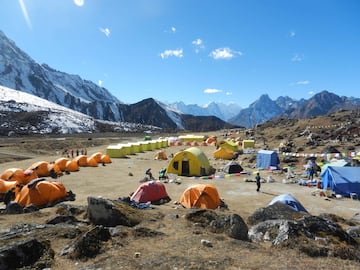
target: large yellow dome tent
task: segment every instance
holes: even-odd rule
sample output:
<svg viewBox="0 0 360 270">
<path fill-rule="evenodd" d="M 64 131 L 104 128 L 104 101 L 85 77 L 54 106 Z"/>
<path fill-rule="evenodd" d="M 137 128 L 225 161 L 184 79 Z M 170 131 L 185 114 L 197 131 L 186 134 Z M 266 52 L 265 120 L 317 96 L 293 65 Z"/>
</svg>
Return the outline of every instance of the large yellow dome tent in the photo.
<svg viewBox="0 0 360 270">
<path fill-rule="evenodd" d="M 180 152 L 176 153 L 169 163 L 167 169 L 167 174 L 173 174 L 185 176 L 200 176 L 209 175 L 211 169 L 209 161 L 207 157 L 199 148 L 195 147 L 191 147 L 187 149 Z"/>
</svg>

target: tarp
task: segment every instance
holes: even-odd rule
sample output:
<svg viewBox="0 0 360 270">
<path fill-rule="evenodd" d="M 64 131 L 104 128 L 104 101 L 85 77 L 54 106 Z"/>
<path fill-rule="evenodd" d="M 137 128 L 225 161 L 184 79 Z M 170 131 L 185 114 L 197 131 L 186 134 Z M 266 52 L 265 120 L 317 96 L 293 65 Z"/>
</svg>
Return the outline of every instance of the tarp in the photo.
<svg viewBox="0 0 360 270">
<path fill-rule="evenodd" d="M 307 211 L 303 205 L 295 198 L 292 195 L 288 194 L 281 194 L 273 199 L 269 204 L 270 205 L 272 205 L 276 203 L 276 202 L 280 202 L 284 204 L 294 210 L 300 212 L 300 211 L 304 212 L 308 212 Z"/>
<path fill-rule="evenodd" d="M 217 190 L 214 185 L 208 184 L 200 184 L 191 186 L 184 191 L 180 198 L 179 203 L 186 208 L 192 208 L 211 209 L 215 209 L 221 205 L 221 201 Z"/>
<path fill-rule="evenodd" d="M 165 201 L 170 201 L 170 199 L 166 191 L 165 185 L 160 182 L 150 181 L 144 183 L 140 185 L 130 198 L 132 200 L 139 203 L 145 203 L 150 202 L 152 203 L 160 201 L 162 199 L 167 200 Z"/>
<path fill-rule="evenodd" d="M 243 169 L 240 164 L 235 161 L 230 161 L 224 168 L 224 172 L 227 173 L 231 174 L 234 173 L 239 173 L 243 171 Z"/>
<path fill-rule="evenodd" d="M 266 168 L 274 167 L 278 167 L 278 166 L 280 162 L 278 155 L 275 151 L 265 150 L 259 150 L 257 154 L 256 165 L 257 168 L 268 169 Z"/>
<path fill-rule="evenodd" d="M 329 166 L 324 172 L 321 177 L 322 177 L 322 183 L 323 189 L 330 189 L 337 194 L 348 196 L 352 193 L 356 193 L 360 198 L 360 167 L 337 167 Z"/>
<path fill-rule="evenodd" d="M 167 174 L 173 174 L 187 176 L 202 176 L 210 174 L 210 165 L 209 161 L 207 157 L 199 148 L 195 147 L 191 147 L 178 153 L 174 155 L 174 156 L 169 163 L 167 169 Z"/>
</svg>

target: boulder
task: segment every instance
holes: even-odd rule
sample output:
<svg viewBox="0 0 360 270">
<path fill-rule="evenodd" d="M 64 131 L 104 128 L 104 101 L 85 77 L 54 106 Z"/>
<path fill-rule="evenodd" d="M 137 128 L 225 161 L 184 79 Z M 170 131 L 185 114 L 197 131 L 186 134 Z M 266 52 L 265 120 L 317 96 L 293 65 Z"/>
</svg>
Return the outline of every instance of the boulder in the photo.
<svg viewBox="0 0 360 270">
<path fill-rule="evenodd" d="M 127 204 L 120 201 L 114 201 L 106 199 L 99 197 L 88 197 L 88 218 L 90 222 L 96 225 L 102 225 L 106 227 L 113 227 L 119 225 L 127 226 L 131 227 L 136 225 L 140 223 L 142 216 L 141 210 L 132 207 Z"/>
</svg>

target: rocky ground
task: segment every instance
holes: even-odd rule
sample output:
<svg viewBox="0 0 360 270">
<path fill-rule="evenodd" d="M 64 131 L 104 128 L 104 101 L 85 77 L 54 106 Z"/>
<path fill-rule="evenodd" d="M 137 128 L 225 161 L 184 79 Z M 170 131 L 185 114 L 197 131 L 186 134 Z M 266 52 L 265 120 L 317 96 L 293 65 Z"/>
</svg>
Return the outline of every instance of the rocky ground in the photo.
<svg viewBox="0 0 360 270">
<path fill-rule="evenodd" d="M 360 269 L 359 228 L 360 202 L 349 198 L 334 198 L 320 197 L 316 188 L 283 183 L 286 174 L 262 171 L 263 179 L 273 178 L 275 182 L 262 184 L 261 192 L 255 192 L 256 186 L 253 181 L 254 153 L 240 155 L 239 160 L 249 175 L 210 179 L 202 179 L 190 177 L 177 177 L 177 183 L 165 183 L 166 189 L 172 201 L 144 210 L 134 209 L 119 205 L 116 199 L 126 196 L 137 188 L 147 168 L 151 168 L 155 176 L 160 169 L 167 166 L 168 160 L 154 160 L 155 151 L 149 151 L 114 160 L 112 164 L 91 168 L 85 167 L 76 172 L 56 179 L 77 195 L 75 201 L 68 201 L 30 213 L 12 215 L 0 214 L 0 249 L 2 256 L 14 246 L 29 254 L 26 269 L 187 269 Z M 263 125 L 254 130 L 239 133 L 228 131 L 208 133 L 222 139 L 229 137 L 242 139 L 252 137 L 256 139 L 256 149 L 265 148 L 271 149 L 278 148 L 281 142 L 286 142 L 289 152 L 316 153 L 330 146 L 342 152 L 359 149 L 358 137 L 351 135 L 353 125 L 349 123 L 342 133 L 338 130 L 341 124 L 350 122 L 352 118 L 339 115 L 328 118 L 299 121 L 279 120 L 268 127 Z M 38 160 L 52 161 L 61 156 L 64 149 L 87 149 L 89 155 L 99 151 L 105 152 L 107 144 L 143 140 L 143 135 L 115 134 L 86 134 L 81 136 L 0 138 L 0 171 L 10 168 L 26 168 Z M 210 183 L 216 186 L 227 207 L 213 211 L 195 211 L 182 208 L 176 202 L 187 187 L 196 183 Z M 114 211 L 131 220 L 135 220 L 136 226 L 119 225 L 111 228 L 94 225 L 94 221 L 87 214 L 89 197 L 99 197 L 115 203 Z M 311 215 L 298 215 L 280 208 L 269 208 L 268 204 L 276 195 L 290 193 L 302 203 Z M 303 177 L 303 157 L 292 158 L 289 162 L 281 155 L 282 166 L 296 165 L 294 181 Z M 215 146 L 201 146 L 202 151 L 209 157 L 211 165 L 220 173 L 227 161 L 212 159 Z M 187 147 L 176 146 L 163 149 L 168 156 Z M 248 229 L 253 238 L 245 239 L 243 233 Z M 311 126 L 312 136 L 311 141 L 306 126 Z M 288 231 L 288 242 L 281 237 Z M 155 134 L 157 138 L 167 134 Z M 42 258 L 33 259 L 36 254 Z M 274 220 L 267 223 L 263 220 Z"/>
</svg>

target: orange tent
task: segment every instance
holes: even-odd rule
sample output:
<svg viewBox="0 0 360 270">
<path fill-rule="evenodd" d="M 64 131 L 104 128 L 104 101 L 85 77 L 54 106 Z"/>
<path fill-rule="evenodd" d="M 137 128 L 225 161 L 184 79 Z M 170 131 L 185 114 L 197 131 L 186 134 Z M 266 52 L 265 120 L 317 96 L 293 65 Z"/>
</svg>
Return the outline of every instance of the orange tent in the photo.
<svg viewBox="0 0 360 270">
<path fill-rule="evenodd" d="M 43 207 L 50 203 L 54 202 L 58 200 L 67 196 L 68 194 L 65 187 L 62 183 L 58 182 L 52 182 L 46 181 L 40 178 L 35 180 L 31 182 L 25 186 L 16 194 L 15 201 L 21 205 L 22 207 L 26 207 L 32 204 L 37 207 Z"/>
<path fill-rule="evenodd" d="M 73 160 L 77 162 L 80 167 L 84 167 L 87 166 L 87 156 L 85 155 L 80 155 L 76 157 Z"/>
<path fill-rule="evenodd" d="M 206 139 L 206 143 L 209 144 L 216 143 L 217 139 L 217 138 L 213 136 L 214 137 L 210 137 Z"/>
<path fill-rule="evenodd" d="M 101 160 L 103 153 L 99 152 L 93 154 L 89 157 L 95 159 L 98 164 L 99 162 L 100 164 Z"/>
<path fill-rule="evenodd" d="M 59 167 L 59 166 L 54 163 L 50 163 L 45 161 L 38 161 L 40 162 L 36 162 L 29 167 L 28 169 L 32 170 L 36 173 L 38 177 L 45 177 L 49 176 L 56 177 L 62 175 L 62 173 Z"/>
<path fill-rule="evenodd" d="M 79 171 L 79 166 L 77 162 L 73 160 L 69 160 L 68 162 L 67 160 L 66 167 L 66 171 L 71 172 Z"/>
<path fill-rule="evenodd" d="M 18 182 L 14 181 L 8 181 L 1 179 L 0 180 L 0 201 L 4 200 L 3 199 L 3 197 L 11 188 L 15 188 L 16 187 L 16 183 Z"/>
<path fill-rule="evenodd" d="M 157 153 L 154 158 L 156 160 L 167 160 L 167 156 L 165 152 L 164 151 L 161 151 L 157 152 Z"/>
<path fill-rule="evenodd" d="M 112 162 L 109 155 L 105 154 L 104 153 L 101 157 L 101 158 L 100 162 L 103 163 L 112 163 Z"/>
<path fill-rule="evenodd" d="M 92 167 L 97 167 L 98 165 L 98 163 L 95 157 L 91 157 L 87 158 L 87 166 Z"/>
<path fill-rule="evenodd" d="M 68 158 L 62 157 L 60 158 L 56 160 L 55 159 L 55 164 L 59 166 L 59 168 L 61 171 L 65 171 L 66 169 L 66 165 L 69 160 L 71 159 Z"/>
<path fill-rule="evenodd" d="M 25 170 L 18 168 L 10 168 L 6 170 L 5 170 L 0 177 L 2 179 L 9 181 L 16 181 L 20 184 L 26 184 L 32 180 L 38 178 L 38 175 L 32 170 Z"/>
<path fill-rule="evenodd" d="M 217 189 L 213 185 L 209 184 L 199 184 L 190 187 L 185 190 L 179 200 L 180 204 L 187 208 L 192 208 L 211 209 L 215 209 L 220 206 L 221 202 Z"/>
</svg>

